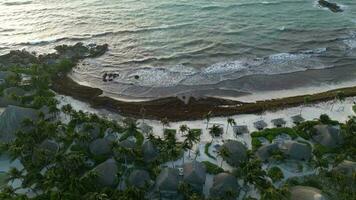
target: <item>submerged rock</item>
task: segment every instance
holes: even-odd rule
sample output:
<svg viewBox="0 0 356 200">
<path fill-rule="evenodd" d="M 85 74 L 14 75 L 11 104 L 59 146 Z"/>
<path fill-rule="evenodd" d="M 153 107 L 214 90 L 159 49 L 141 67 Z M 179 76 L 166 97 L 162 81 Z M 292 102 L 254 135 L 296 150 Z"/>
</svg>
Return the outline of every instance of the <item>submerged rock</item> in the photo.
<svg viewBox="0 0 356 200">
<path fill-rule="evenodd" d="M 340 6 L 335 3 L 332 3 L 325 0 L 319 0 L 318 2 L 320 6 L 325 7 L 332 11 L 333 12 L 343 12 L 343 11 Z"/>
</svg>

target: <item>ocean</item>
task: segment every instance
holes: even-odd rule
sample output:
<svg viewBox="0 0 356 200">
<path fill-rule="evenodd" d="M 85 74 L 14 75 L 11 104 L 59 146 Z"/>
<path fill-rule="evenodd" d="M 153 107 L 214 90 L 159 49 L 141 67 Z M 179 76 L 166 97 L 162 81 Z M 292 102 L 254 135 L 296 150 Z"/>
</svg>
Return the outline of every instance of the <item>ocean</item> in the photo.
<svg viewBox="0 0 356 200">
<path fill-rule="evenodd" d="M 70 75 L 73 79 L 82 84 L 102 89 L 105 95 L 128 101 L 153 99 L 174 96 L 184 96 L 236 98 L 255 94 L 262 95 L 280 96 L 282 91 L 313 92 L 356 83 L 356 0 L 332 0 L 340 5 L 344 12 L 334 13 L 325 8 L 319 7 L 316 0 L 193 0 L 64 0 L 0 0 L 0 54 L 5 54 L 11 50 L 24 49 L 41 53 L 51 52 L 55 46 L 63 44 L 86 43 L 109 44 L 110 51 L 100 58 L 83 60 Z M 103 82 L 103 74 L 117 74 L 117 78 L 107 82 Z"/>
</svg>

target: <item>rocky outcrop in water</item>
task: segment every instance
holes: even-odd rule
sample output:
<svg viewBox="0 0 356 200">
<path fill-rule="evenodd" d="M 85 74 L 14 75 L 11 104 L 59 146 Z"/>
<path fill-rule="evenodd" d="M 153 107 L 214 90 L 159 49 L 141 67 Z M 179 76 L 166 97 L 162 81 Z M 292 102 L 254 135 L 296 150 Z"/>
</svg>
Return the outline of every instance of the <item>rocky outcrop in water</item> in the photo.
<svg viewBox="0 0 356 200">
<path fill-rule="evenodd" d="M 325 0 L 319 0 L 318 2 L 320 6 L 325 7 L 332 11 L 333 12 L 341 12 L 343 11 L 340 6 L 335 3 L 332 3 Z"/>
<path fill-rule="evenodd" d="M 103 55 L 108 49 L 108 44 L 99 45 L 93 44 L 85 45 L 82 43 L 78 43 L 72 46 L 66 45 L 62 45 L 55 47 L 56 52 L 54 53 L 41 55 L 37 56 L 35 53 L 31 53 L 25 50 L 10 51 L 10 53 L 0 56 L 0 66 L 6 67 L 13 66 L 30 66 L 34 64 L 43 64 L 48 65 L 55 64 L 59 62 L 64 59 L 71 60 L 69 61 L 76 62 L 81 59 L 97 57 Z"/>
</svg>

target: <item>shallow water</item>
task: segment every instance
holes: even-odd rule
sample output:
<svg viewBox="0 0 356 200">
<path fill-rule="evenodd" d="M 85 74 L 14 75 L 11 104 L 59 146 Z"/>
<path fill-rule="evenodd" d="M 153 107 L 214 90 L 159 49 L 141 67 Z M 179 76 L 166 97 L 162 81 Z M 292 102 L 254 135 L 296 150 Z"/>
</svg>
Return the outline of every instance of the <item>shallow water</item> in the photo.
<svg viewBox="0 0 356 200">
<path fill-rule="evenodd" d="M 126 0 L 115 1 L 111 0 L 63 0 L 59 1 L 43 0 L 0 0 L 0 54 L 5 53 L 12 49 L 26 48 L 32 51 L 47 52 L 52 50 L 54 46 L 61 44 L 70 44 L 78 42 L 93 43 L 109 43 L 110 51 L 99 59 L 86 60 L 74 70 L 72 77 L 81 83 L 103 89 L 106 94 L 119 98 L 134 99 L 156 98 L 177 95 L 214 96 L 234 97 L 247 93 L 292 89 L 299 87 L 335 84 L 353 79 L 356 70 L 353 66 L 356 62 L 356 1 L 336 0 L 345 11 L 341 13 L 333 13 L 324 8 L 320 8 L 314 0 L 227 0 L 223 1 L 201 0 L 144 0 L 140 1 Z M 109 72 L 120 74 L 113 82 L 102 82 L 102 75 Z M 346 72 L 340 67 L 348 67 L 347 74 L 333 74 Z M 315 78 L 305 78 L 312 74 Z"/>
</svg>

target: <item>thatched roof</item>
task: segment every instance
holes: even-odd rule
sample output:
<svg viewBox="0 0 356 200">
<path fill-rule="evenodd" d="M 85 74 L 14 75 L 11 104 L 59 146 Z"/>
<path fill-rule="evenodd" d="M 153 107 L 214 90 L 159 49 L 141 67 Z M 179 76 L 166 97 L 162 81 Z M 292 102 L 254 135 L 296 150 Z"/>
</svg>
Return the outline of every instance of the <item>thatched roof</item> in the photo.
<svg viewBox="0 0 356 200">
<path fill-rule="evenodd" d="M 156 180 L 156 190 L 160 191 L 161 192 L 177 192 L 179 184 L 179 174 L 178 169 L 170 168 L 164 168 L 159 175 Z"/>
<path fill-rule="evenodd" d="M 294 124 L 300 124 L 300 123 L 305 121 L 305 119 L 300 115 L 294 115 L 296 116 L 292 116 L 291 118 Z"/>
<path fill-rule="evenodd" d="M 247 149 L 241 142 L 233 140 L 229 140 L 223 144 L 219 149 L 220 152 L 224 147 L 229 153 L 229 155 L 225 158 L 224 158 L 230 165 L 237 166 L 242 162 L 246 160 L 247 158 Z"/>
<path fill-rule="evenodd" d="M 262 120 L 260 120 L 255 122 L 254 123 L 254 127 L 259 130 L 261 130 L 267 127 L 268 126 L 266 122 Z"/>
<path fill-rule="evenodd" d="M 59 151 L 60 147 L 58 143 L 52 140 L 46 139 L 39 145 L 40 148 L 45 150 L 50 153 L 57 153 Z"/>
<path fill-rule="evenodd" d="M 108 128 L 105 132 L 104 138 L 112 142 L 115 142 L 119 140 L 121 136 L 118 132 L 114 132 L 111 128 Z"/>
<path fill-rule="evenodd" d="M 94 155 L 107 155 L 111 153 L 112 142 L 104 138 L 100 138 L 95 140 L 90 143 L 89 148 L 90 152 Z"/>
<path fill-rule="evenodd" d="M 342 144 L 343 142 L 343 137 L 340 130 L 340 126 L 322 125 L 317 125 L 313 127 L 316 131 L 316 132 L 313 136 L 313 140 L 318 143 L 322 145 L 330 148 L 334 148 Z"/>
<path fill-rule="evenodd" d="M 244 134 L 249 133 L 248 127 L 245 125 L 239 125 L 235 126 L 231 126 L 233 127 L 233 132 L 238 135 L 240 134 Z"/>
<path fill-rule="evenodd" d="M 197 191 L 201 192 L 204 184 L 205 184 L 206 174 L 206 170 L 205 165 L 199 162 L 195 161 L 194 161 L 190 163 L 185 163 L 183 166 L 183 171 L 184 175 L 183 180 L 190 185 Z"/>
<path fill-rule="evenodd" d="M 96 123 L 92 123 L 87 122 L 80 124 L 75 127 L 75 132 L 76 132 L 81 135 L 87 135 L 89 136 L 91 140 L 98 138 L 100 134 L 100 125 Z"/>
<path fill-rule="evenodd" d="M 312 187 L 302 186 L 295 186 L 290 189 L 291 195 L 291 200 L 327 200 L 326 196 L 324 196 L 320 190 Z"/>
<path fill-rule="evenodd" d="M 271 120 L 272 124 L 277 127 L 280 127 L 285 125 L 286 123 L 286 121 L 282 118 L 279 118 Z"/>
<path fill-rule="evenodd" d="M 237 194 L 238 194 L 240 187 L 239 187 L 237 179 L 233 175 L 226 173 L 220 173 L 214 177 L 213 184 L 213 185 L 210 190 L 210 197 L 217 198 L 226 199 L 227 197 L 226 193 L 229 192 L 234 192 Z"/>
<path fill-rule="evenodd" d="M 119 141 L 119 146 L 129 149 L 133 149 L 136 148 L 136 144 L 134 139 L 131 137 L 130 137 L 126 139 L 120 142 Z"/>
<path fill-rule="evenodd" d="M 97 174 L 97 180 L 99 185 L 104 186 L 111 187 L 116 185 L 117 179 L 118 167 L 115 160 L 113 159 L 109 159 L 104 162 L 100 164 L 93 169 Z"/>
<path fill-rule="evenodd" d="M 8 78 L 12 76 L 15 76 L 16 74 L 12 72 L 8 71 L 0 71 L 0 84 L 3 84 L 6 80 Z"/>
<path fill-rule="evenodd" d="M 283 143 L 280 148 L 283 153 L 288 156 L 289 159 L 298 160 L 302 160 L 309 161 L 312 155 L 312 150 L 310 146 L 306 144 L 293 141 L 290 141 Z"/>
<path fill-rule="evenodd" d="M 268 160 L 271 155 L 273 151 L 275 151 L 279 149 L 278 144 L 274 143 L 270 144 L 268 144 L 261 147 L 257 150 L 256 154 L 259 159 L 263 161 L 264 161 Z"/>
<path fill-rule="evenodd" d="M 15 139 L 15 133 L 20 130 L 21 130 L 22 126 L 22 122 L 26 119 L 31 119 L 29 120 L 36 121 L 38 118 L 38 111 L 34 109 L 15 106 L 8 106 L 2 114 L 1 112 L 0 119 L 0 141 L 5 142 L 9 142 Z"/>
<path fill-rule="evenodd" d="M 347 176 L 352 177 L 353 173 L 355 173 L 356 171 L 356 162 L 345 160 L 343 162 L 336 166 L 333 170 L 334 170 L 343 174 Z"/>
<path fill-rule="evenodd" d="M 135 170 L 131 172 L 128 178 L 128 183 L 132 186 L 138 188 L 144 188 L 145 186 L 149 186 L 151 183 L 151 181 L 149 173 L 145 170 Z"/>
<path fill-rule="evenodd" d="M 4 89 L 3 94 L 3 95 L 7 97 L 11 97 L 12 95 L 19 96 L 25 96 L 27 92 L 21 88 L 17 87 L 11 87 Z"/>
<path fill-rule="evenodd" d="M 150 141 L 146 141 L 142 146 L 143 157 L 145 162 L 151 162 L 156 160 L 159 155 L 159 151 L 154 144 Z"/>
</svg>

